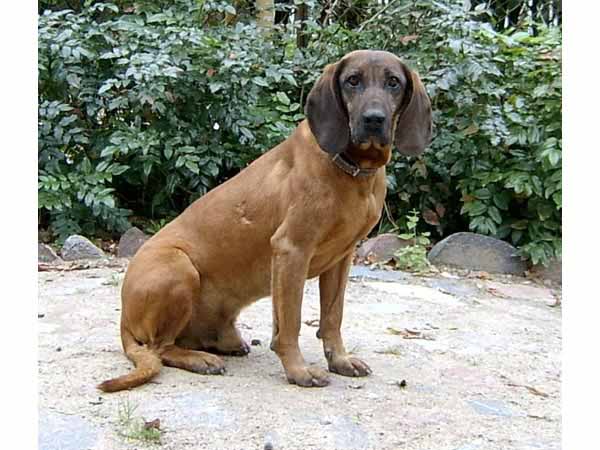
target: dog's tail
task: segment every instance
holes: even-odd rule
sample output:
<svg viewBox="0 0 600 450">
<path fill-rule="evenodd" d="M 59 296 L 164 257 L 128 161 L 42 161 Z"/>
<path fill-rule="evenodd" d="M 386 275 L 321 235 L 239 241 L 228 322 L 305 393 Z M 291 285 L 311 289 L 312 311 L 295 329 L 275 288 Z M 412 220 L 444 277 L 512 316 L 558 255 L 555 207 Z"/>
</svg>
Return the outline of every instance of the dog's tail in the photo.
<svg viewBox="0 0 600 450">
<path fill-rule="evenodd" d="M 115 378 L 107 380 L 98 385 L 99 389 L 105 392 L 114 392 L 135 387 L 144 384 L 157 375 L 160 371 L 162 364 L 160 357 L 155 351 L 139 344 L 128 330 L 123 327 L 122 334 L 123 346 L 126 354 L 130 360 L 134 363 L 135 369 L 128 374 Z"/>
</svg>

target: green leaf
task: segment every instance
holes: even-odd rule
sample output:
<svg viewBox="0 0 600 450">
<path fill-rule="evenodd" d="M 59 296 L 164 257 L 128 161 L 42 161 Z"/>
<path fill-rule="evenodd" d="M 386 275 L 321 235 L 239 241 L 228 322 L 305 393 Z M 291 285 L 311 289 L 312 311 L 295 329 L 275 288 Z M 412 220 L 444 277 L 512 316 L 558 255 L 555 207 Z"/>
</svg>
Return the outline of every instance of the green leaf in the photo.
<svg viewBox="0 0 600 450">
<path fill-rule="evenodd" d="M 116 176 L 121 174 L 123 173 L 129 169 L 129 166 L 125 165 L 115 165 L 113 169 L 111 170 L 112 174 Z"/>
<path fill-rule="evenodd" d="M 211 93 L 215 93 L 222 89 L 226 85 L 222 82 L 213 82 L 209 83 L 209 89 Z"/>
<path fill-rule="evenodd" d="M 500 224 L 502 223 L 502 218 L 499 210 L 494 206 L 490 206 L 487 210 L 487 212 L 492 219 L 495 223 Z"/>
<path fill-rule="evenodd" d="M 482 188 L 477 190 L 472 194 L 477 198 L 483 200 L 485 200 L 490 199 L 492 195 L 491 195 L 490 191 L 486 188 Z"/>
<path fill-rule="evenodd" d="M 253 83 L 259 86 L 265 87 L 269 87 L 269 85 L 267 81 L 264 78 L 260 77 L 254 77 L 252 80 Z"/>
<path fill-rule="evenodd" d="M 143 172 L 146 177 L 148 177 L 151 172 L 153 163 L 149 160 L 143 162 Z"/>
<path fill-rule="evenodd" d="M 562 207 L 562 192 L 557 192 L 552 195 L 552 199 L 560 210 Z"/>
<path fill-rule="evenodd" d="M 474 202 L 466 203 L 463 207 L 463 209 L 471 216 L 477 216 L 481 215 L 486 212 L 487 208 L 486 204 L 479 201 L 472 201 Z"/>
<path fill-rule="evenodd" d="M 289 106 L 291 102 L 287 95 L 283 92 L 278 92 L 277 91 L 276 96 L 280 103 L 285 104 L 283 105 Z"/>
<path fill-rule="evenodd" d="M 67 75 L 66 79 L 68 83 L 71 87 L 78 88 L 80 87 L 81 78 L 78 76 L 74 74 L 71 74 Z"/>
<path fill-rule="evenodd" d="M 509 193 L 505 191 L 501 191 L 496 193 L 495 193 L 493 197 L 494 204 L 501 210 L 507 210 L 511 198 Z"/>
<path fill-rule="evenodd" d="M 298 86 L 296 81 L 294 77 L 290 74 L 285 74 L 284 77 L 289 83 L 296 87 Z"/>
<path fill-rule="evenodd" d="M 105 157 L 114 155 L 118 150 L 118 147 L 114 146 L 108 146 L 103 149 L 100 154 L 100 157 L 105 158 Z"/>
<path fill-rule="evenodd" d="M 198 175 L 200 172 L 198 165 L 198 164 L 190 160 L 186 160 L 185 165 L 185 166 L 195 174 Z"/>
</svg>

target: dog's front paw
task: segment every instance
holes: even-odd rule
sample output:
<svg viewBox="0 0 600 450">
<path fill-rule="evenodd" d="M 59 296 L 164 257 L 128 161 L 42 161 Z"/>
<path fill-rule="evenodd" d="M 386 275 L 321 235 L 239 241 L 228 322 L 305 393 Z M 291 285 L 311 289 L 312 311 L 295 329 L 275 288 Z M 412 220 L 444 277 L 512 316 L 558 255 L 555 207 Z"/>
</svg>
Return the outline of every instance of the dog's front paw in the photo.
<svg viewBox="0 0 600 450">
<path fill-rule="evenodd" d="M 342 356 L 344 357 L 331 358 L 328 363 L 329 369 L 331 372 L 346 376 L 355 377 L 361 377 L 369 375 L 373 372 L 368 365 L 363 361 L 357 358 L 348 356 Z"/>
<path fill-rule="evenodd" d="M 287 381 L 291 384 L 295 384 L 304 387 L 323 387 L 329 385 L 329 377 L 326 371 L 316 366 L 302 366 L 290 370 L 286 370 Z"/>
</svg>

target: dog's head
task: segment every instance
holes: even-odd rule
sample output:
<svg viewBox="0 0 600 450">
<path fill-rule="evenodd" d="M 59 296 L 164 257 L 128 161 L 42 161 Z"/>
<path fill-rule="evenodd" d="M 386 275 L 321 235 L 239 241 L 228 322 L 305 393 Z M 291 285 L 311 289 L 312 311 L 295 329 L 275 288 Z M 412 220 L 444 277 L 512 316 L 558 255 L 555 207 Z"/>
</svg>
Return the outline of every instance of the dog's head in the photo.
<svg viewBox="0 0 600 450">
<path fill-rule="evenodd" d="M 305 110 L 311 130 L 323 150 L 332 154 L 340 153 L 353 146 L 363 151 L 389 149 L 393 143 L 402 154 L 411 156 L 421 154 L 430 142 L 432 125 L 430 100 L 417 74 L 409 69 L 399 58 L 389 52 L 360 50 L 348 54 L 336 63 L 326 66 L 323 74 L 313 87 L 308 96 Z"/>
</svg>

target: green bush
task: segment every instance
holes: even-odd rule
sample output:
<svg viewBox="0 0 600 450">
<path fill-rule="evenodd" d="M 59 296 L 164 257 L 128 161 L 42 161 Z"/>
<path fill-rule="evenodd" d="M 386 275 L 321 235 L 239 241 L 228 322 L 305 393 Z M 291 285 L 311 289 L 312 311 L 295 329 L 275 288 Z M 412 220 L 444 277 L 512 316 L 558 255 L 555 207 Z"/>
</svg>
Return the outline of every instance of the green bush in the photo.
<svg viewBox="0 0 600 450">
<path fill-rule="evenodd" d="M 256 157 L 287 137 L 301 117 L 305 98 L 324 65 L 357 48 L 381 48 L 398 54 L 420 73 L 434 105 L 435 138 L 429 150 L 419 159 L 395 156 L 389 168 L 388 208 L 400 228 L 406 228 L 406 210 L 418 209 L 433 237 L 467 229 L 505 239 L 518 246 L 523 256 L 539 263 L 561 254 L 561 30 L 536 24 L 537 36 L 531 36 L 525 23 L 519 30 L 495 31 L 485 10 L 465 11 L 460 0 L 389 2 L 384 15 L 376 2 L 364 2 L 356 21 L 323 25 L 311 15 L 304 26 L 308 47 L 297 49 L 294 23 L 275 27 L 267 37 L 251 23 L 252 14 L 240 14 L 231 21 L 232 7 L 227 2 L 177 0 L 162 8 L 150 2 L 87 3 L 78 11 L 45 12 L 39 16 L 39 196 L 40 226 L 49 226 L 59 239 L 75 231 L 93 235 L 104 229 L 116 233 L 142 218 L 160 220 L 175 216 L 198 196 L 234 175 Z M 385 216 L 379 229 L 392 227 Z M 317 3 L 308 2 L 314 12 Z"/>
<path fill-rule="evenodd" d="M 284 139 L 302 117 L 300 104 L 289 99 L 298 97 L 298 83 L 285 58 L 285 50 L 263 39 L 254 25 L 238 24 L 234 27 L 199 27 L 216 9 L 207 9 L 192 1 L 180 1 L 166 9 L 143 3 L 130 13 L 121 13 L 113 3 L 97 3 L 78 14 L 69 11 L 45 12 L 39 19 L 39 206 L 43 218 L 60 238 L 81 230 L 93 235 L 97 229 L 121 231 L 127 227 L 129 213 L 152 218 L 176 215 L 192 201 L 236 173 L 265 150 Z M 221 3 L 210 8 L 222 8 Z"/>
</svg>

